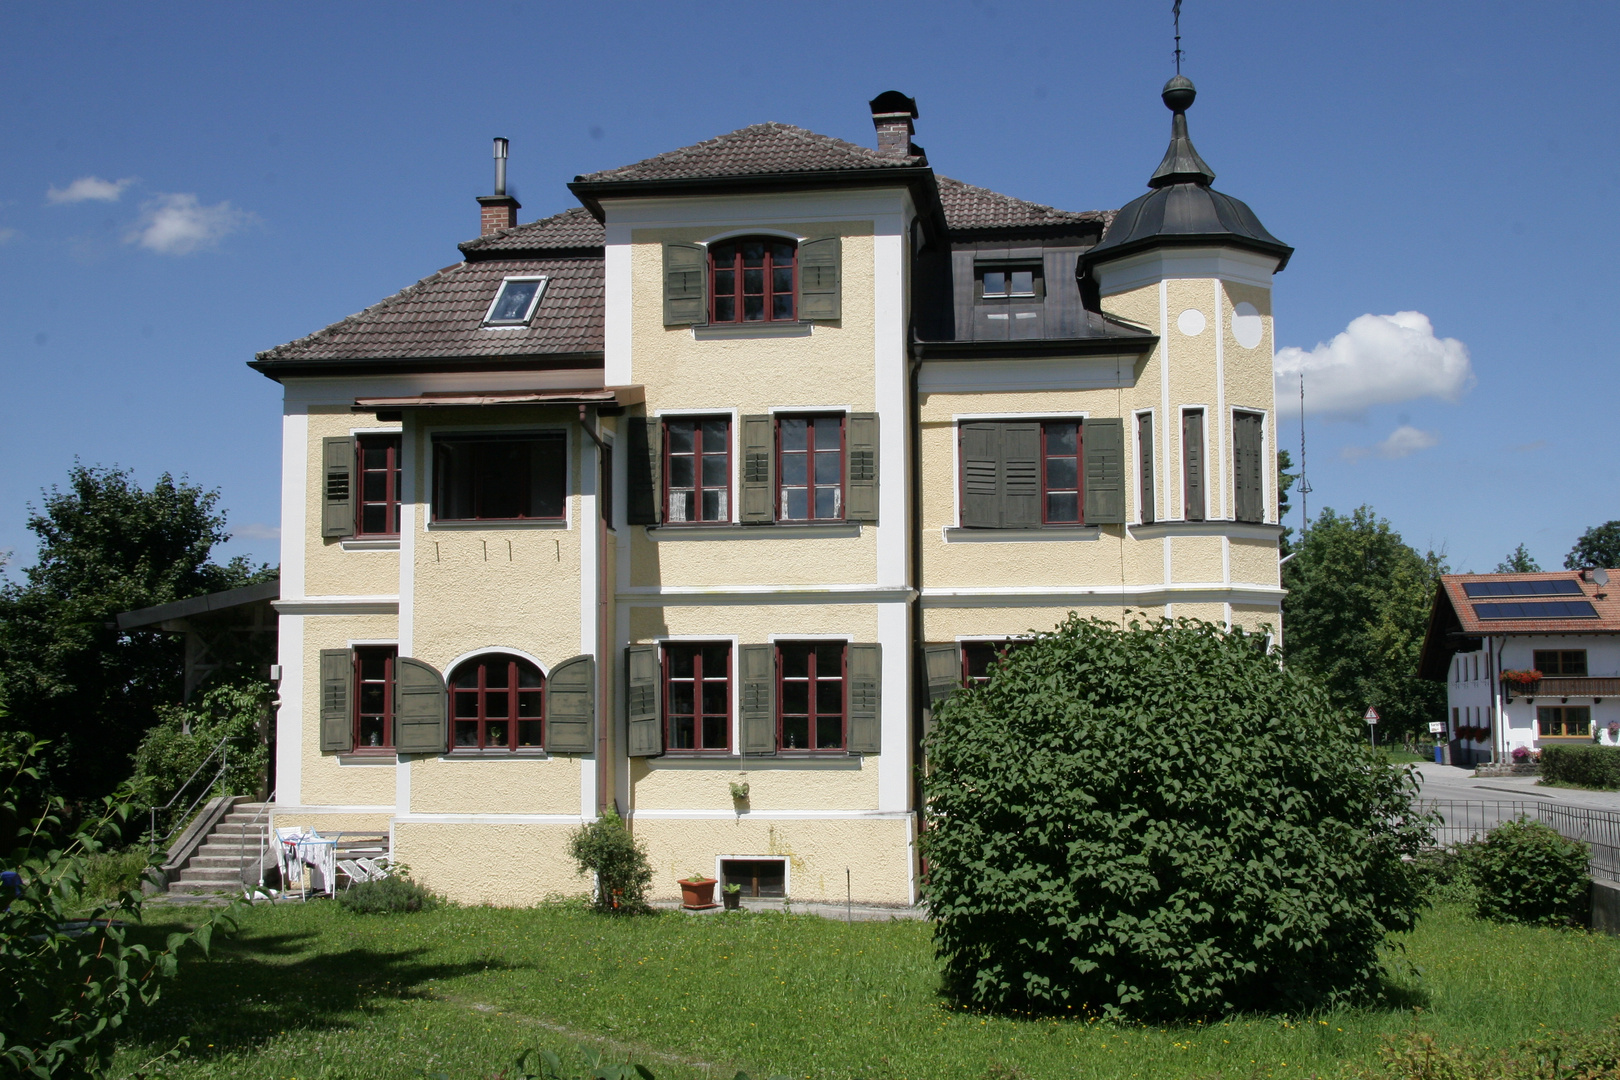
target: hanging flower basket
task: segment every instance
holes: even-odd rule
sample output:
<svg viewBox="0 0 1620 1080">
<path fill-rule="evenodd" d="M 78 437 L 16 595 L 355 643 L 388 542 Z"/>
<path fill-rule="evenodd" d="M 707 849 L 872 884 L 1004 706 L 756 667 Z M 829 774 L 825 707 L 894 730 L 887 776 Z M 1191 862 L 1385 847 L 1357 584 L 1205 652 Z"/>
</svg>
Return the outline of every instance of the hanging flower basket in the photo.
<svg viewBox="0 0 1620 1080">
<path fill-rule="evenodd" d="M 1515 670 L 1504 670 L 1501 674 L 1502 682 L 1511 686 L 1519 688 L 1532 687 L 1542 679 L 1543 673 L 1538 670 L 1532 669 L 1523 671 Z"/>
</svg>

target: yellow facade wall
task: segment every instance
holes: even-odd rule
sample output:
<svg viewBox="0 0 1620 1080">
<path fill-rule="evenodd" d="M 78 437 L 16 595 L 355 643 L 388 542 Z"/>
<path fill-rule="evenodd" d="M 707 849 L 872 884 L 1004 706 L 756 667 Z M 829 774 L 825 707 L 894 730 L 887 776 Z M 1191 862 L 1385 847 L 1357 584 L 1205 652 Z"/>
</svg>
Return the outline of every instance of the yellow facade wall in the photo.
<svg viewBox="0 0 1620 1080">
<path fill-rule="evenodd" d="M 1213 536 L 1176 536 L 1171 541 L 1172 580 L 1177 583 L 1218 583 L 1224 580 L 1223 538 Z"/>
<path fill-rule="evenodd" d="M 674 585 L 685 586 L 846 584 L 875 582 L 877 575 L 877 529 L 871 526 L 850 525 L 834 527 L 823 535 L 782 536 L 774 526 L 735 526 L 731 536 L 718 538 L 706 527 L 703 540 L 678 537 L 679 527 L 658 528 L 651 533 L 644 527 L 631 527 L 632 586 Z M 892 482 L 901 482 L 897 472 Z"/>
<path fill-rule="evenodd" d="M 395 857 L 407 865 L 416 881 L 458 903 L 529 907 L 551 895 L 575 895 L 592 890 L 593 882 L 580 874 L 567 854 L 568 837 L 579 826 L 559 824 L 494 824 L 399 822 L 394 829 Z"/>
<path fill-rule="evenodd" d="M 305 512 L 306 518 L 304 591 L 307 596 L 351 595 L 356 596 L 398 595 L 399 589 L 399 555 L 397 551 L 344 551 L 340 538 L 322 538 L 324 479 L 323 439 L 329 437 L 348 437 L 356 428 L 379 429 L 390 426 L 375 424 L 374 416 L 355 413 L 345 406 L 311 406 L 308 416 L 308 439 L 305 460 Z"/>
<path fill-rule="evenodd" d="M 1280 584 L 1279 550 L 1275 541 L 1266 540 L 1232 539 L 1230 543 L 1230 559 L 1231 577 L 1234 582 L 1275 586 Z"/>
<path fill-rule="evenodd" d="M 924 641 L 947 642 L 962 638 L 1013 638 L 1053 630 L 1073 612 L 1083 619 L 1098 618 L 1124 627 L 1133 620 L 1145 623 L 1155 621 L 1163 616 L 1162 606 L 1128 607 L 1104 601 L 1094 605 L 1068 604 L 1017 607 L 923 606 Z"/>
<path fill-rule="evenodd" d="M 507 760 L 492 757 L 469 759 L 430 757 L 412 759 L 410 766 L 410 808 L 412 813 L 433 814 L 578 814 L 581 809 L 581 771 L 591 763 L 578 757 L 524 758 L 515 755 Z"/>
<path fill-rule="evenodd" d="M 684 760 L 670 753 L 662 758 L 634 758 L 630 764 L 635 810 L 732 810 L 738 807 L 730 795 L 731 783 L 748 782 L 749 796 L 744 806 L 755 811 L 876 810 L 878 803 L 878 755 L 820 761 L 737 756 L 734 760 Z"/>
<path fill-rule="evenodd" d="M 857 641 L 878 641 L 876 604 L 799 604 L 795 603 L 643 606 L 638 602 L 630 609 L 630 637 L 632 642 L 653 642 L 667 637 L 712 635 L 721 638 L 736 636 L 740 643 L 765 643 L 775 636 L 837 634 L 850 635 Z"/>
</svg>

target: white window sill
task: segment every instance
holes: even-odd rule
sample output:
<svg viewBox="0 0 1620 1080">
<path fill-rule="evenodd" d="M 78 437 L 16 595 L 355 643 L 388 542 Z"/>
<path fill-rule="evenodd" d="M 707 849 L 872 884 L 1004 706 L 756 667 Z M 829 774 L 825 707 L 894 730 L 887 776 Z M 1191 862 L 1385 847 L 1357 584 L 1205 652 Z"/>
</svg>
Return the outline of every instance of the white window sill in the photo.
<svg viewBox="0 0 1620 1080">
<path fill-rule="evenodd" d="M 341 549 L 346 552 L 387 551 L 398 551 L 400 547 L 399 537 L 389 538 L 362 539 L 348 538 L 341 541 Z"/>
<path fill-rule="evenodd" d="M 1152 539 L 1167 536 L 1221 536 L 1240 539 L 1258 539 L 1275 541 L 1282 535 L 1283 527 L 1275 524 L 1238 522 L 1232 519 L 1211 518 L 1202 521 L 1166 520 L 1144 524 L 1133 524 L 1129 526 L 1130 535 L 1136 539 Z"/>
<path fill-rule="evenodd" d="M 1039 528 L 1021 529 L 946 527 L 942 530 L 944 543 L 994 543 L 1094 541 L 1100 538 L 1101 530 L 1100 526 L 1048 526 Z"/>
<path fill-rule="evenodd" d="M 806 322 L 755 322 L 748 323 L 693 325 L 691 329 L 695 340 L 717 340 L 798 337 L 811 337 L 813 324 Z"/>
<path fill-rule="evenodd" d="M 440 760 L 450 761 L 473 760 L 549 760 L 551 755 L 539 748 L 524 748 L 516 750 L 496 749 L 458 749 L 439 755 Z"/>
<path fill-rule="evenodd" d="M 336 755 L 339 766 L 393 766 L 397 764 L 399 759 L 397 754 L 391 750 L 380 750 L 376 752 L 360 751 L 341 752 Z"/>
<path fill-rule="evenodd" d="M 429 532 L 440 531 L 494 531 L 514 529 L 523 530 L 567 529 L 569 525 L 568 519 L 490 519 L 474 521 L 439 521 L 429 522 L 426 527 Z"/>
<path fill-rule="evenodd" d="M 801 537 L 834 538 L 846 538 L 859 537 L 862 523 L 841 521 L 822 523 L 779 523 L 741 524 L 737 523 L 670 524 L 645 526 L 647 537 L 655 542 L 715 539 L 777 539 Z"/>
</svg>

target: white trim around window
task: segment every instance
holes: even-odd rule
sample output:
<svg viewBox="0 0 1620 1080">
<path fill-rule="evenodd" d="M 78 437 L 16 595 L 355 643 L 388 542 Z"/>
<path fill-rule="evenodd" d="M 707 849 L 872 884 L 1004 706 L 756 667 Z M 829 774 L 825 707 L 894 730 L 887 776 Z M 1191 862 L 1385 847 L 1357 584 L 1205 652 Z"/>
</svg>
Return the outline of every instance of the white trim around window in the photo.
<svg viewBox="0 0 1620 1080">
<path fill-rule="evenodd" d="M 490 330 L 509 330 L 528 329 L 536 309 L 546 290 L 548 279 L 547 275 L 533 274 L 521 274 L 504 276 L 481 321 L 481 329 Z M 492 316 L 509 283 L 534 281 L 540 283 L 530 301 L 521 320 L 505 320 L 498 322 L 492 321 Z"/>
</svg>

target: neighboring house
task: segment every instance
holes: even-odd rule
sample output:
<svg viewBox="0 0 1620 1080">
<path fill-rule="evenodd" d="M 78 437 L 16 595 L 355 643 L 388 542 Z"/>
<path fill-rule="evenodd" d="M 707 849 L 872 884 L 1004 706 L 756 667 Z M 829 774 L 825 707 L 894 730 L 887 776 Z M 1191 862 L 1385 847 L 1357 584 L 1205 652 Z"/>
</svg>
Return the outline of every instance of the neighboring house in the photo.
<svg viewBox="0 0 1620 1080">
<path fill-rule="evenodd" d="M 461 899 L 517 904 L 584 887 L 565 854 L 570 832 L 615 805 L 650 849 L 661 897 L 692 871 L 718 874 L 762 895 L 843 899 L 904 903 L 918 897 L 919 743 L 929 703 L 985 669 L 1000 644 L 1080 613 L 1113 620 L 1182 616 L 1280 630 L 1270 280 L 1291 255 L 1239 201 L 1219 193 L 1185 133 L 1191 82 L 1167 85 L 1173 140 L 1144 195 L 1119 212 L 1062 212 L 936 175 L 912 139 L 914 103 L 894 91 L 872 101 L 875 151 L 784 124 L 761 124 L 573 182 L 581 207 L 518 226 L 497 141 L 497 194 L 481 198 L 484 236 L 461 245 L 463 260 L 323 331 L 260 354 L 253 366 L 285 386 L 278 824 L 391 831 L 396 855 L 429 885 Z"/>
<path fill-rule="evenodd" d="M 1447 734 L 1453 765 L 1471 765 L 1505 761 L 1518 746 L 1533 750 L 1552 745 L 1618 741 L 1609 726 L 1620 732 L 1620 605 L 1608 592 L 1607 571 L 1584 571 L 1445 575 L 1437 592 L 1420 661 L 1420 676 L 1448 684 Z"/>
</svg>

